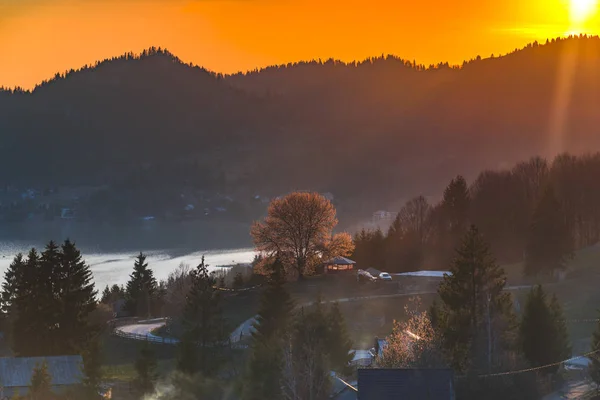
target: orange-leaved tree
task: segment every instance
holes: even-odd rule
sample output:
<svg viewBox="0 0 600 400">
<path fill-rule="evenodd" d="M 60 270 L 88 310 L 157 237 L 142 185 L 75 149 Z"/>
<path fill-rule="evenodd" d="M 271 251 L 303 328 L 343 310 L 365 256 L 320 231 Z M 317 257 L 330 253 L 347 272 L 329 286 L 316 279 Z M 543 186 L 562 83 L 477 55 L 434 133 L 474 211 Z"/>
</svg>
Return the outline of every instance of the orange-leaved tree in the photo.
<svg viewBox="0 0 600 400">
<path fill-rule="evenodd" d="M 269 206 L 267 215 L 264 220 L 253 224 L 251 232 L 256 249 L 269 260 L 277 253 L 288 269 L 293 271 L 300 278 L 314 271 L 315 266 L 325 257 L 348 256 L 353 250 L 353 246 L 350 236 L 345 233 L 332 235 L 333 228 L 337 225 L 336 212 L 331 202 L 318 193 L 295 192 L 283 197 L 273 200 Z"/>
<path fill-rule="evenodd" d="M 420 297 L 411 298 L 404 308 L 407 319 L 404 321 L 394 321 L 394 327 L 391 335 L 386 338 L 387 344 L 377 361 L 378 367 L 391 368 L 426 368 L 439 367 L 443 364 L 440 349 L 439 339 L 432 325 L 430 317 L 427 311 L 422 310 Z"/>
</svg>

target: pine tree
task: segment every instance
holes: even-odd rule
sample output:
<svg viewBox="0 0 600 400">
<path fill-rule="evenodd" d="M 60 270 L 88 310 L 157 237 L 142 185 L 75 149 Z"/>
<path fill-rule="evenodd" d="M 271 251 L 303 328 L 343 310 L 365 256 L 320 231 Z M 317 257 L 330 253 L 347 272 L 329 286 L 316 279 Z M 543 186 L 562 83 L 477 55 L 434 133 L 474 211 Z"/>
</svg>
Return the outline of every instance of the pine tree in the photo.
<svg viewBox="0 0 600 400">
<path fill-rule="evenodd" d="M 595 383 L 600 387 L 600 319 L 599 319 L 592 337 L 591 350 L 594 353 L 589 356 L 591 361 L 589 371 L 590 376 Z"/>
<path fill-rule="evenodd" d="M 525 357 L 533 367 L 551 364 L 570 358 L 571 352 L 567 328 L 562 309 L 555 295 L 549 302 L 543 288 L 538 285 L 529 294 L 526 303 L 520 328 L 522 350 Z M 553 373 L 557 371 L 558 366 L 546 368 L 545 372 Z"/>
<path fill-rule="evenodd" d="M 1 303 L 0 310 L 5 316 L 5 329 L 4 329 L 8 342 L 12 344 L 13 350 L 15 350 L 14 331 L 14 324 L 17 317 L 17 308 L 16 303 L 18 295 L 19 285 L 21 281 L 21 275 L 24 271 L 25 265 L 25 261 L 22 254 L 18 253 L 14 258 L 12 262 L 4 273 L 4 280 L 2 284 Z"/>
<path fill-rule="evenodd" d="M 126 287 L 126 300 L 125 309 L 133 316 L 139 316 L 148 317 L 151 315 L 153 306 L 156 299 L 158 285 L 153 275 L 152 270 L 148 268 L 148 264 L 145 261 L 147 257 L 140 252 L 134 264 L 134 268 Z"/>
<path fill-rule="evenodd" d="M 514 331 L 512 309 L 512 300 L 509 293 L 503 291 L 506 281 L 506 276 L 502 268 L 497 265 L 487 245 L 475 226 L 471 226 L 466 234 L 462 244 L 456 249 L 457 254 L 448 274 L 444 278 L 438 290 L 442 303 L 442 317 L 438 321 L 442 341 L 452 367 L 459 371 L 474 370 L 489 371 L 489 361 L 494 358 L 494 348 L 490 350 L 489 345 L 497 342 L 502 343 Z"/>
<path fill-rule="evenodd" d="M 192 285 L 186 301 L 183 315 L 184 335 L 186 350 L 192 352 L 198 351 L 196 358 L 198 364 L 184 363 L 182 359 L 179 365 L 184 365 L 192 373 L 199 372 L 208 375 L 216 373 L 219 365 L 222 361 L 222 352 L 226 337 L 224 320 L 222 316 L 220 292 L 215 289 L 215 278 L 210 275 L 202 257 L 202 261 L 191 275 Z M 192 356 L 179 354 L 186 358 L 191 358 Z M 196 345 L 197 351 L 192 345 Z"/>
<path fill-rule="evenodd" d="M 61 339 L 61 354 L 79 354 L 85 350 L 89 341 L 97 328 L 89 324 L 88 315 L 96 309 L 96 292 L 90 267 L 86 264 L 74 243 L 67 239 L 61 247 L 61 259 L 58 294 L 61 306 L 61 312 L 59 317 L 57 334 Z"/>
<path fill-rule="evenodd" d="M 10 314 L 13 306 L 18 294 L 18 286 L 21 279 L 21 275 L 25 266 L 25 261 L 23 255 L 19 252 L 15 257 L 4 274 L 4 280 L 2 284 L 1 305 L 1 311 L 4 313 Z"/>
<path fill-rule="evenodd" d="M 11 311 L 13 314 L 11 334 L 13 351 L 19 356 L 35 356 L 51 354 L 49 347 L 53 345 L 47 341 L 48 332 L 46 332 L 47 326 L 42 310 L 43 299 L 44 297 L 40 289 L 39 272 L 40 257 L 35 249 L 31 249 L 24 263 L 17 274 L 14 289 L 15 296 L 12 302 Z"/>
<path fill-rule="evenodd" d="M 567 261 L 573 256 L 573 240 L 565 219 L 562 208 L 556 197 L 553 189 L 549 186 L 545 191 L 539 203 L 534 212 L 527 240 L 526 248 L 525 267 L 524 271 L 527 276 L 545 274 L 550 275 L 558 271 L 565 270 Z"/>
<path fill-rule="evenodd" d="M 438 246 L 441 256 L 440 261 L 441 265 L 447 265 L 451 262 L 453 250 L 459 243 L 468 228 L 468 216 L 470 205 L 470 198 L 466 181 L 463 176 L 458 176 L 451 181 L 444 191 L 443 198 L 436 212 L 437 218 L 436 217 L 438 232 Z"/>
<path fill-rule="evenodd" d="M 38 302 L 43 319 L 44 329 L 47 336 L 46 340 L 52 348 L 45 352 L 44 355 L 61 355 L 61 344 L 65 338 L 60 336 L 60 323 L 57 324 L 61 317 L 62 309 L 60 290 L 61 285 L 60 281 L 61 277 L 60 273 L 62 257 L 61 250 L 54 241 L 50 241 L 46 246 L 40 256 L 39 265 L 37 269 L 36 283 L 38 294 Z"/>
<path fill-rule="evenodd" d="M 244 399 L 278 399 L 282 397 L 281 386 L 281 372 L 283 364 L 282 339 L 291 319 L 294 305 L 289 294 L 285 288 L 285 273 L 283 265 L 278 257 L 268 268 L 270 272 L 267 281 L 267 286 L 261 295 L 260 307 L 252 336 L 252 343 L 250 360 L 247 369 L 244 384 Z"/>
<path fill-rule="evenodd" d="M 333 370 L 347 376 L 351 373 L 350 363 L 355 355 L 352 351 L 352 342 L 348 334 L 345 320 L 338 303 L 333 303 L 330 307 L 327 317 L 328 325 L 328 348 L 330 359 L 330 363 Z"/>
<path fill-rule="evenodd" d="M 107 284 L 104 290 L 103 290 L 100 302 L 104 304 L 109 304 L 111 300 L 111 291 L 108 285 Z"/>
<path fill-rule="evenodd" d="M 45 361 L 40 364 L 37 364 L 34 369 L 33 372 L 30 385 L 30 395 L 33 400 L 46 400 L 50 396 L 51 392 L 51 386 L 52 378 L 49 373 L 47 364 Z"/>
<path fill-rule="evenodd" d="M 550 301 L 549 307 L 553 323 L 554 323 L 554 339 L 553 354 L 556 362 L 570 358 L 572 355 L 572 349 L 569 337 L 567 325 L 563 310 L 555 294 L 554 293 Z"/>
<path fill-rule="evenodd" d="M 135 368 L 137 373 L 136 384 L 139 391 L 143 394 L 147 393 L 153 390 L 154 381 L 157 379 L 157 362 L 155 352 L 150 346 L 148 342 L 143 342 L 139 355 L 135 362 Z"/>
<path fill-rule="evenodd" d="M 267 341 L 274 337 L 282 330 L 286 329 L 292 315 L 294 304 L 289 293 L 285 287 L 285 271 L 281 259 L 277 258 L 269 267 L 270 273 L 267 279 L 267 286 L 261 296 L 259 313 L 258 313 L 254 327 L 253 339 L 256 341 Z"/>
<path fill-rule="evenodd" d="M 529 362 L 531 366 L 535 367 L 547 364 L 553 362 L 552 358 L 549 353 L 552 346 L 551 332 L 553 328 L 552 318 L 547 303 L 547 297 L 541 286 L 537 286 L 532 289 L 527 298 L 523 312 L 522 321 L 520 327 L 520 334 L 523 354 Z"/>
</svg>

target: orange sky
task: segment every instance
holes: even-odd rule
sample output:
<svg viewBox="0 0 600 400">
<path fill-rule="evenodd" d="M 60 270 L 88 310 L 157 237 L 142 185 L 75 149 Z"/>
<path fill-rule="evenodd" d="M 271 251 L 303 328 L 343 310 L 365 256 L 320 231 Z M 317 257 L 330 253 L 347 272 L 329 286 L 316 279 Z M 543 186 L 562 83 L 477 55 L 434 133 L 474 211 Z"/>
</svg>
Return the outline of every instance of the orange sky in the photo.
<svg viewBox="0 0 600 400">
<path fill-rule="evenodd" d="M 209 69 L 224 73 L 299 60 L 333 57 L 347 61 L 390 53 L 426 64 L 444 61 L 459 63 L 466 58 L 504 53 L 532 41 L 555 37 L 572 30 L 597 33 L 595 27 L 600 27 L 598 15 L 573 22 L 569 1 L 589 2 L 591 0 L 410 0 L 347 0 L 343 1 L 313 0 L 48 0 L 0 0 L 0 86 L 19 86 L 30 88 L 55 73 L 130 51 L 138 52 L 150 46 L 165 47 L 185 61 L 201 65 Z"/>
</svg>

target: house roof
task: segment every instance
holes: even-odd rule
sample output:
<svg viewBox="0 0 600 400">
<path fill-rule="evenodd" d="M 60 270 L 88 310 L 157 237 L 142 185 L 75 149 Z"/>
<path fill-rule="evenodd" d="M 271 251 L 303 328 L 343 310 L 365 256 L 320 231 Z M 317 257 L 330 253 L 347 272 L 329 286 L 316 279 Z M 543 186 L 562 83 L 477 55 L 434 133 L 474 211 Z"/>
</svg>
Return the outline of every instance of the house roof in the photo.
<svg viewBox="0 0 600 400">
<path fill-rule="evenodd" d="M 351 265 L 356 264 L 356 262 L 347 258 L 343 257 L 339 256 L 341 257 L 336 257 L 325 262 L 325 264 L 330 265 Z"/>
<path fill-rule="evenodd" d="M 454 400 L 453 375 L 452 370 L 448 369 L 358 369 L 358 400 Z"/>
<path fill-rule="evenodd" d="M 13 387 L 25 387 L 30 386 L 31 379 L 35 366 L 46 361 L 48 367 L 48 371 L 52 379 L 52 385 L 72 385 L 80 383 L 83 377 L 81 369 L 83 364 L 82 356 L 35 357 L 26 357 L 20 358 L 8 357 L 0 358 L 0 385 L 6 388 Z"/>
</svg>

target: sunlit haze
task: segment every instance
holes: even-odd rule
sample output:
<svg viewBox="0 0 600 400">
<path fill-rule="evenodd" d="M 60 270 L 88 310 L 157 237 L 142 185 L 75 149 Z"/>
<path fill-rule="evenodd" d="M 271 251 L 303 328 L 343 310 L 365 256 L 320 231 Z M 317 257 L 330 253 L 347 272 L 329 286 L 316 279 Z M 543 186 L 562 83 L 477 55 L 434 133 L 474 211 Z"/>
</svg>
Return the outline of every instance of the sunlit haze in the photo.
<svg viewBox="0 0 600 400">
<path fill-rule="evenodd" d="M 385 0 L 366 2 L 351 0 L 343 2 L 251 0 L 216 0 L 194 1 L 172 0 L 25 0 L 0 0 L 0 86 L 20 86 L 29 88 L 59 72 L 132 51 L 137 53 L 150 46 L 165 47 L 185 61 L 194 63 L 219 72 L 229 73 L 269 65 L 301 60 L 333 57 L 347 61 L 390 53 L 425 64 L 446 61 L 457 64 L 480 55 L 503 54 L 530 42 L 572 33 L 597 33 L 598 19 L 595 0 L 511 0 L 492 2 L 474 0 L 415 2 L 401 2 Z"/>
</svg>

